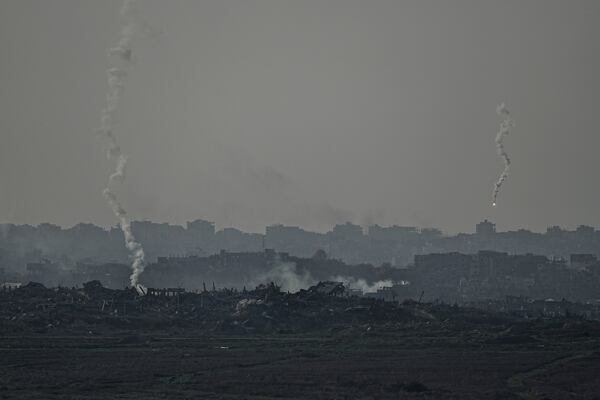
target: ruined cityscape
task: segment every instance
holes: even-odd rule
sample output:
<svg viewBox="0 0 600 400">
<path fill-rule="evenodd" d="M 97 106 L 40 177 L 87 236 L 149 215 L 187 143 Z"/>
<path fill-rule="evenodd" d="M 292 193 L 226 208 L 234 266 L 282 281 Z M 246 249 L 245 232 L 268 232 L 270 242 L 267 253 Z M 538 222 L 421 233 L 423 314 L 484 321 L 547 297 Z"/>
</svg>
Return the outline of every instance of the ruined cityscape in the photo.
<svg viewBox="0 0 600 400">
<path fill-rule="evenodd" d="M 0 400 L 402 400 L 600 400 L 600 228 L 598 170 L 598 124 L 600 0 L 103 0 L 0 0 Z"/>
<path fill-rule="evenodd" d="M 417 299 L 462 304 L 517 297 L 526 305 L 528 299 L 543 300 L 550 304 L 566 300 L 587 304 L 587 314 L 597 311 L 600 282 L 600 232 L 589 226 L 582 225 L 572 232 L 553 225 L 541 234 L 523 229 L 509 232 L 497 232 L 494 224 L 486 219 L 476 225 L 473 232 L 446 236 L 439 229 L 398 226 L 361 226 L 348 223 L 336 225 L 327 233 L 310 232 L 296 226 L 271 225 L 263 233 L 246 233 L 232 227 L 216 231 L 213 223 L 197 219 L 183 226 L 145 221 L 132 223 L 132 231 L 144 247 L 148 263 L 140 277 L 141 286 L 154 288 L 167 287 L 190 292 L 206 291 L 208 287 L 238 290 L 272 282 L 287 291 L 298 291 L 324 281 L 342 282 L 351 294 L 392 300 Z M 0 226 L 0 276 L 4 290 L 19 287 L 29 282 L 37 282 L 49 287 L 81 287 L 85 282 L 98 281 L 106 288 L 123 289 L 129 285 L 130 268 L 119 228 L 106 229 L 88 224 L 80 224 L 67 229 L 49 224 L 34 226 L 5 224 Z"/>
<path fill-rule="evenodd" d="M 538 398 L 593 398 L 599 383 L 595 372 L 600 358 L 597 348 L 600 342 L 600 231 L 582 225 L 572 232 L 553 225 L 544 234 L 527 231 L 497 232 L 493 223 L 485 220 L 475 225 L 475 232 L 447 236 L 437 229 L 396 226 L 337 224 L 327 233 L 308 232 L 296 226 L 270 225 L 263 234 L 243 232 L 232 227 L 216 231 L 213 223 L 198 219 L 183 226 L 146 222 L 133 222 L 133 232 L 144 246 L 149 260 L 136 288 L 131 286 L 127 252 L 123 252 L 121 229 L 82 224 L 66 229 L 53 225 L 1 225 L 0 344 L 6 349 L 22 347 L 25 336 L 28 350 L 5 351 L 3 390 L 23 398 L 58 398 L 93 391 L 92 399 L 112 396 L 186 398 L 185 392 L 205 398 L 438 398 L 517 399 L 534 392 Z M 108 350 L 144 365 L 136 368 L 107 361 L 101 353 L 88 354 L 92 348 Z M 87 358 L 85 370 L 74 377 L 75 360 L 55 359 L 54 352 L 65 352 Z M 35 387 L 23 386 L 26 376 L 14 375 L 25 368 L 34 376 L 45 375 Z M 445 364 L 464 370 L 478 367 L 477 379 L 451 374 Z M 40 351 L 49 354 L 52 371 L 32 364 Z M 385 362 L 400 369 L 368 373 L 365 364 L 377 368 Z M 158 354 L 162 367 L 159 373 L 150 359 Z M 251 375 L 239 375 L 238 368 L 248 369 Z M 339 365 L 340 356 L 354 361 Z M 104 364 L 115 368 L 109 372 L 101 369 Z M 72 345 L 67 337 L 80 337 Z M 574 390 L 584 394 L 571 397 Z"/>
</svg>

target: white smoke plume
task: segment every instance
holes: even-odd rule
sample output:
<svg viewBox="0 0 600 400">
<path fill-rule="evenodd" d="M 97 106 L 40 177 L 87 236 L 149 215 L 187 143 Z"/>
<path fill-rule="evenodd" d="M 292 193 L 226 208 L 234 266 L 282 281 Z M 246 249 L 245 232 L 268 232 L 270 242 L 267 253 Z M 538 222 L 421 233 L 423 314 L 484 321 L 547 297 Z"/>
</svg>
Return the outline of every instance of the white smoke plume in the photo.
<svg viewBox="0 0 600 400">
<path fill-rule="evenodd" d="M 505 150 L 503 142 L 505 136 L 509 134 L 511 128 L 515 127 L 515 122 L 510 116 L 510 114 L 504 103 L 502 103 L 496 107 L 496 113 L 503 119 L 500 125 L 500 128 L 496 136 L 495 141 L 498 155 L 501 157 L 504 163 L 504 169 L 494 186 L 492 198 L 492 206 L 496 206 L 497 202 L 496 202 L 498 194 L 503 183 L 507 178 L 511 163 L 511 161 Z"/>
<path fill-rule="evenodd" d="M 132 42 L 142 26 L 137 17 L 136 6 L 137 0 L 125 0 L 121 12 L 124 23 L 118 44 L 108 51 L 111 65 L 107 71 L 108 79 L 108 89 L 106 105 L 102 113 L 101 122 L 99 133 L 108 140 L 107 159 L 115 161 L 115 172 L 110 175 L 106 188 L 103 190 L 103 194 L 114 214 L 118 219 L 124 235 L 126 247 L 130 251 L 132 259 L 132 273 L 130 277 L 131 285 L 137 288 L 139 275 L 143 272 L 145 265 L 145 254 L 142 246 L 136 239 L 131 230 L 131 224 L 126 212 L 112 189 L 114 181 L 124 183 L 127 158 L 122 152 L 114 132 L 116 115 L 121 97 L 125 87 L 125 80 L 132 67 Z"/>
<path fill-rule="evenodd" d="M 365 279 L 345 276 L 336 276 L 331 278 L 332 281 L 339 282 L 343 282 L 344 286 L 350 289 L 360 289 L 364 293 L 375 293 L 379 289 L 385 287 L 392 287 L 394 283 L 390 280 L 378 281 L 370 285 L 369 285 Z"/>
<path fill-rule="evenodd" d="M 284 262 L 282 263 L 277 263 L 275 267 L 269 271 L 261 275 L 257 278 L 255 283 L 264 283 L 273 282 L 279 286 L 282 290 L 294 293 L 299 291 L 302 289 L 306 289 L 316 284 L 317 282 L 307 270 L 302 273 L 298 273 L 295 262 Z"/>
<path fill-rule="evenodd" d="M 317 284 L 319 282 L 307 271 L 299 272 L 294 262 L 277 262 L 274 268 L 258 276 L 253 283 L 255 285 L 272 282 L 278 285 L 282 290 L 294 293 Z M 379 289 L 385 287 L 392 287 L 394 283 L 390 280 L 382 280 L 369 284 L 365 279 L 342 275 L 329 277 L 328 281 L 341 282 L 347 288 L 360 290 L 364 293 L 375 293 Z"/>
</svg>

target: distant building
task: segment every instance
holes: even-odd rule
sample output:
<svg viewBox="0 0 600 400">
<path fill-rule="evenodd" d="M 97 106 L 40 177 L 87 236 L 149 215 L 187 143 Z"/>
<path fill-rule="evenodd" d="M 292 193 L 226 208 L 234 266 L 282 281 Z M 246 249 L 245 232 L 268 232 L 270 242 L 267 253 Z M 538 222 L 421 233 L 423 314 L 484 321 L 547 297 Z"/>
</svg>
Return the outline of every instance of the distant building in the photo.
<svg viewBox="0 0 600 400">
<path fill-rule="evenodd" d="M 579 237 L 584 238 L 591 238 L 593 237 L 595 232 L 595 228 L 590 226 L 584 225 L 579 225 L 576 229 L 576 233 Z"/>
<path fill-rule="evenodd" d="M 564 230 L 559 226 L 553 225 L 555 226 L 549 226 L 546 230 L 546 234 L 551 237 L 559 237 L 565 234 L 566 231 Z"/>
<path fill-rule="evenodd" d="M 414 255 L 414 264 L 416 269 L 422 271 L 439 271 L 443 269 L 451 269 L 456 270 L 469 268 L 473 260 L 473 256 L 456 252 L 449 253 L 435 253 L 424 255 Z"/>
<path fill-rule="evenodd" d="M 496 233 L 496 228 L 495 224 L 485 219 L 485 220 L 481 222 L 476 225 L 476 234 L 481 235 L 492 235 Z"/>
<path fill-rule="evenodd" d="M 422 228 L 421 231 L 421 235 L 425 238 L 437 238 L 442 237 L 443 233 L 440 229 L 434 228 Z"/>
<path fill-rule="evenodd" d="M 215 226 L 213 222 L 202 220 L 194 220 L 186 223 L 186 229 L 195 235 L 197 235 L 199 240 L 209 240 L 213 238 L 215 234 Z"/>
<path fill-rule="evenodd" d="M 264 235 L 256 233 L 246 233 L 235 228 L 225 228 L 222 230 L 215 233 L 215 238 L 221 249 L 225 249 L 236 252 L 255 252 L 263 249 L 264 241 Z"/>
<path fill-rule="evenodd" d="M 416 227 L 411 227 L 399 226 L 395 225 L 388 227 L 384 227 L 377 225 L 372 225 L 368 227 L 368 231 L 369 237 L 375 240 L 383 242 L 397 242 L 405 240 L 409 238 L 413 238 L 417 236 L 419 232 Z"/>
<path fill-rule="evenodd" d="M 285 251 L 300 256 L 308 256 L 315 253 L 319 249 L 324 247 L 323 235 L 315 232 L 309 232 L 297 226 L 285 226 L 280 224 L 272 225 L 266 227 L 265 242 L 265 246 L 280 251 Z"/>
<path fill-rule="evenodd" d="M 598 260 L 596 256 L 592 254 L 570 254 L 570 264 L 571 268 L 576 269 L 586 269 L 598 263 Z"/>
<path fill-rule="evenodd" d="M 334 226 L 331 232 L 331 236 L 337 239 L 342 240 L 348 240 L 350 241 L 355 240 L 359 240 L 363 238 L 363 231 L 361 226 L 357 225 L 348 222 L 344 224 L 338 224 Z"/>
</svg>

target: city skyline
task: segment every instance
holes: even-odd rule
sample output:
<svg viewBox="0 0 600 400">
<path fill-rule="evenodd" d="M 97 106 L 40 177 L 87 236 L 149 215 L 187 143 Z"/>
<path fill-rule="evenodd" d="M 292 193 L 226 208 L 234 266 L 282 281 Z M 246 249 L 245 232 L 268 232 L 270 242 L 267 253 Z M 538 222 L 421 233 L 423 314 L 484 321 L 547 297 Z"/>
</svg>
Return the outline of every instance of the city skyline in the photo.
<svg viewBox="0 0 600 400">
<path fill-rule="evenodd" d="M 270 0 L 250 1 L 143 1 L 142 15 L 162 33 L 140 41 L 134 52 L 135 66 L 118 116 L 120 144 L 130 158 L 127 187 L 119 188 L 119 195 L 133 219 L 161 220 L 179 225 L 198 216 L 253 232 L 277 222 L 322 231 L 339 222 L 433 226 L 449 233 L 463 232 L 487 217 L 503 231 L 524 227 L 538 232 L 556 224 L 572 229 L 581 224 L 600 226 L 600 191 L 595 183 L 597 152 L 600 142 L 596 124 L 595 98 L 600 89 L 598 47 L 600 4 L 594 1 L 543 1 L 511 2 L 345 1 L 284 3 Z M 118 40 L 120 0 L 103 2 L 8 0 L 0 4 L 0 45 L 4 61 L 0 66 L 0 106 L 4 113 L 0 123 L 0 221 L 35 224 L 47 221 L 68 227 L 84 220 L 107 227 L 116 223 L 101 194 L 109 168 L 95 133 L 106 90 L 106 50 Z M 517 125 L 504 143 L 514 163 L 495 208 L 490 207 L 490 192 L 503 166 L 493 144 L 499 121 L 494 108 L 503 101 L 510 108 Z"/>
</svg>

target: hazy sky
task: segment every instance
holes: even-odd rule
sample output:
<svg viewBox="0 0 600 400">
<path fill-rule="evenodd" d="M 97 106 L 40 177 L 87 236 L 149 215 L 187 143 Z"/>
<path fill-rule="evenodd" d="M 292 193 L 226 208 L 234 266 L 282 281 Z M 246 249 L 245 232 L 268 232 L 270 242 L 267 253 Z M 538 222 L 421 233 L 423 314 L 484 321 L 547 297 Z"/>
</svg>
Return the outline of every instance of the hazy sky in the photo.
<svg viewBox="0 0 600 400">
<path fill-rule="evenodd" d="M 600 226 L 598 173 L 600 70 L 600 1 L 551 0 L 471 1 L 331 0 L 149 0 L 141 3 L 142 15 L 163 34 L 136 43 L 135 68 L 127 82 L 116 133 L 130 160 L 126 187 L 117 189 L 132 218 L 175 223 L 202 217 L 218 224 L 262 232 L 265 225 L 277 222 L 321 230 L 343 221 L 440 227 L 447 232 L 472 231 L 474 223 L 488 217 L 502 229 L 522 227 L 538 230 L 557 223 L 571 228 L 582 223 Z M 100 193 L 113 166 L 104 158 L 104 140 L 95 136 L 106 95 L 106 50 L 118 41 L 120 0 L 1 0 L 0 13 L 0 221 L 35 224 L 46 221 L 63 225 L 90 222 L 106 225 L 117 223 Z M 504 142 L 514 164 L 494 209 L 490 207 L 491 190 L 504 165 L 495 152 L 494 139 L 500 121 L 494 110 L 504 100 L 518 124 Z"/>
</svg>

